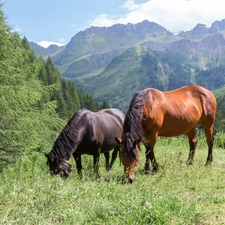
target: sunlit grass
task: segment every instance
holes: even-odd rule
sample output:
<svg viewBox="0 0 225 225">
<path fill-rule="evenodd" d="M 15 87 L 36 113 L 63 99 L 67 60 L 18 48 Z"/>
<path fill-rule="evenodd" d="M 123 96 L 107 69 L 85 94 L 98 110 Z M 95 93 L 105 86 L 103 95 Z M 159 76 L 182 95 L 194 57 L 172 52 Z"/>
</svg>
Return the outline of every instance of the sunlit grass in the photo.
<svg viewBox="0 0 225 225">
<path fill-rule="evenodd" d="M 225 150 L 220 148 L 215 147 L 214 152 L 214 161 L 210 167 L 204 167 L 207 155 L 207 149 L 204 136 L 200 138 L 196 152 L 195 161 L 192 166 L 187 166 L 186 161 L 188 157 L 189 150 L 187 138 L 181 138 L 159 139 L 155 147 L 155 155 L 160 167 L 158 173 L 154 175 L 143 175 L 142 171 L 144 166 L 145 158 L 144 156 L 145 152 L 143 147 L 140 153 L 140 162 L 136 174 L 136 179 L 132 185 L 124 184 L 123 168 L 120 164 L 119 159 L 117 159 L 111 171 L 107 172 L 105 168 L 104 156 L 101 157 L 100 173 L 100 177 L 96 178 L 93 173 L 92 166 L 93 160 L 91 156 L 83 155 L 83 179 L 78 179 L 73 159 L 69 160 L 73 164 L 73 169 L 68 179 L 64 180 L 58 177 L 52 177 L 49 175 L 45 157 L 42 153 L 34 153 L 32 156 L 23 158 L 13 167 L 5 169 L 0 175 L 0 224 L 122 224 L 225 224 L 224 214 L 225 206 Z"/>
</svg>

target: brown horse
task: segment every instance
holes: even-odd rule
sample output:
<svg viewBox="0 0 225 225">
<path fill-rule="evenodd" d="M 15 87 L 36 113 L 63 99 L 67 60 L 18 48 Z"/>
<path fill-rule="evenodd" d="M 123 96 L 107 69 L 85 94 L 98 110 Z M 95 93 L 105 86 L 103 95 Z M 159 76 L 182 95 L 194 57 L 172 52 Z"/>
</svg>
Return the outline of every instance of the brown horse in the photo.
<svg viewBox="0 0 225 225">
<path fill-rule="evenodd" d="M 213 128 L 216 112 L 216 100 L 211 92 L 204 88 L 196 85 L 193 85 L 180 88 L 172 91 L 164 92 L 151 88 L 137 92 L 133 98 L 125 118 L 122 138 L 116 138 L 117 142 L 121 144 L 121 152 L 122 162 L 124 166 L 124 171 L 129 182 L 132 183 L 134 179 L 134 175 L 138 162 L 138 150 L 140 141 L 142 141 L 146 149 L 146 161 L 144 169 L 145 173 L 149 171 L 149 165 L 151 160 L 153 172 L 158 170 L 158 164 L 154 155 L 154 147 L 158 136 L 171 137 L 186 134 L 189 140 L 190 151 L 187 163 L 192 165 L 197 144 L 196 131 L 196 127 L 198 124 L 202 124 L 206 137 L 208 148 L 208 155 L 206 165 L 211 164 L 213 157 L 212 155 L 214 139 L 213 134 Z"/>
<path fill-rule="evenodd" d="M 47 164 L 48 164 L 50 173 L 55 175 L 59 174 L 64 177 L 68 176 L 71 170 L 71 166 L 69 162 L 70 157 L 73 156 L 75 160 L 76 164 L 77 171 L 80 177 L 82 174 L 82 168 L 81 155 L 86 154 L 93 155 L 95 171 L 98 172 L 99 162 L 100 153 L 104 153 L 106 161 L 106 169 L 110 171 L 119 151 L 120 147 L 115 139 L 115 135 L 122 136 L 123 128 L 124 117 L 125 117 L 124 113 L 118 109 L 112 108 L 110 109 L 103 109 L 97 112 L 93 112 L 86 109 L 82 109 L 76 112 L 73 117 L 72 117 L 59 135 L 54 144 L 52 150 L 48 153 L 46 152 L 44 153 L 47 158 Z M 109 152 L 113 149 L 112 158 L 109 164 Z"/>
</svg>

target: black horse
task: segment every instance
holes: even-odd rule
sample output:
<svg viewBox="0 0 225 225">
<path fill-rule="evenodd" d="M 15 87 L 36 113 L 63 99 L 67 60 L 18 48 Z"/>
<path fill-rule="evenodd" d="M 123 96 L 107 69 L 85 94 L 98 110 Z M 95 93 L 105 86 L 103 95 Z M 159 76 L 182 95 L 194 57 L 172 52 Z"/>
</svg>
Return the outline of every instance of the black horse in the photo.
<svg viewBox="0 0 225 225">
<path fill-rule="evenodd" d="M 55 175 L 59 174 L 64 177 L 68 176 L 71 170 L 71 166 L 68 161 L 72 154 L 76 162 L 77 173 L 81 176 L 82 174 L 82 168 L 81 155 L 86 154 L 93 155 L 95 172 L 98 172 L 99 162 L 100 153 L 104 153 L 106 160 L 106 169 L 110 171 L 119 151 L 119 146 L 114 137 L 121 137 L 123 130 L 123 124 L 125 116 L 123 112 L 117 109 L 104 109 L 97 112 L 93 112 L 86 109 L 82 109 L 77 112 L 74 115 L 69 121 L 60 134 L 56 140 L 51 151 L 48 153 L 44 153 L 47 158 L 47 163 L 49 166 L 50 173 Z M 109 151 L 114 149 L 111 161 L 109 165 Z"/>
</svg>

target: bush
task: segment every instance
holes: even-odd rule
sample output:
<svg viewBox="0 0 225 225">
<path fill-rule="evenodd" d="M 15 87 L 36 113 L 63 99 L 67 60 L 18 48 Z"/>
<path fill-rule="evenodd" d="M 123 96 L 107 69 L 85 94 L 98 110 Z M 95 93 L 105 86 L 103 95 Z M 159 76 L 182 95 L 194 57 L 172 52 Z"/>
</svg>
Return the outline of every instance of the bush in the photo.
<svg viewBox="0 0 225 225">
<path fill-rule="evenodd" d="M 218 148 L 225 148 L 225 134 L 222 132 L 220 132 L 215 135 L 214 146 Z"/>
</svg>

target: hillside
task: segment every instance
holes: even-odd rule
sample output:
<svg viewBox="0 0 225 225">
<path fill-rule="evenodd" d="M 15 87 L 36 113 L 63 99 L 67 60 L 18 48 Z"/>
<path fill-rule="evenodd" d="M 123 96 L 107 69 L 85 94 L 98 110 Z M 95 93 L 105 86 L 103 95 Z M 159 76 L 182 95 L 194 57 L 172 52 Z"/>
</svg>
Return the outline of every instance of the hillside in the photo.
<svg viewBox="0 0 225 225">
<path fill-rule="evenodd" d="M 207 70 L 210 77 L 215 71 L 215 67 L 225 66 L 225 20 L 214 22 L 210 28 L 202 24 L 197 24 L 192 30 L 175 35 L 156 23 L 146 21 L 136 24 L 126 24 L 128 25 L 117 24 L 110 27 L 92 27 L 78 33 L 72 37 L 70 42 L 65 46 L 60 48 L 50 47 L 41 53 L 41 49 L 36 49 L 36 54 L 40 54 L 45 58 L 47 54 L 51 56 L 55 65 L 59 68 L 63 77 L 71 79 L 81 88 L 86 92 L 92 94 L 98 101 L 107 100 L 113 107 L 117 107 L 125 110 L 128 106 L 131 96 L 137 91 L 149 87 L 158 88 L 165 91 L 189 84 L 194 83 L 198 84 L 200 80 L 197 76 L 201 76 L 201 80 L 205 78 L 197 73 Z M 219 88 L 224 84 L 222 79 L 222 83 L 215 85 L 209 85 L 210 79 L 207 79 L 203 84 L 214 89 Z"/>
<path fill-rule="evenodd" d="M 191 79 L 190 69 L 183 64 L 176 64 L 178 57 L 175 55 L 168 60 L 167 55 L 154 52 L 145 47 L 135 46 L 136 47 L 130 48 L 114 59 L 110 65 L 99 75 L 95 77 L 86 79 L 82 86 L 86 90 L 94 94 L 95 98 L 100 101 L 106 99 L 115 107 L 121 108 L 122 110 L 126 111 L 130 100 L 134 93 L 138 90 L 150 87 L 154 87 L 161 90 L 175 89 L 181 86 L 190 84 L 190 82 L 186 82 Z M 182 58 L 183 62 L 185 62 L 185 58 Z"/>
</svg>

